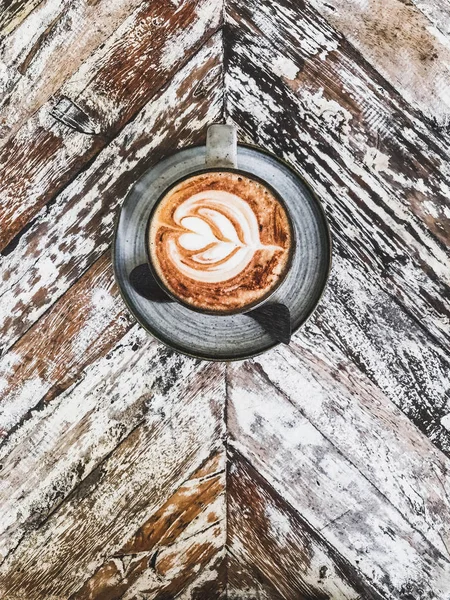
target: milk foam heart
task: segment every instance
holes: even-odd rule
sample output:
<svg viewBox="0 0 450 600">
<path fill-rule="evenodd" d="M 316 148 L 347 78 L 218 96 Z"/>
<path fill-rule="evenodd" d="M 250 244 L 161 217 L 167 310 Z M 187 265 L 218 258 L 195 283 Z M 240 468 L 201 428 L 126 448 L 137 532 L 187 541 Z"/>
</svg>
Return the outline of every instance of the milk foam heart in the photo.
<svg viewBox="0 0 450 600">
<path fill-rule="evenodd" d="M 164 284 L 180 299 L 196 307 L 214 311 L 229 311 L 254 302 L 273 288 L 284 274 L 288 261 L 292 237 L 289 220 L 283 207 L 276 197 L 262 184 L 244 176 L 231 172 L 212 172 L 191 177 L 176 186 L 161 200 L 152 219 L 149 236 L 151 261 Z"/>
<path fill-rule="evenodd" d="M 195 281 L 210 283 L 218 283 L 235 277 L 245 269 L 257 250 L 264 248 L 260 241 L 258 221 L 250 205 L 237 195 L 221 190 L 208 190 L 196 194 L 186 200 L 176 208 L 173 217 L 173 222 L 189 233 L 180 233 L 177 240 L 175 235 L 168 242 L 168 253 L 173 263 L 181 273 Z M 186 250 L 195 266 L 191 267 L 186 264 Z M 190 253 L 199 250 L 202 252 Z"/>
</svg>

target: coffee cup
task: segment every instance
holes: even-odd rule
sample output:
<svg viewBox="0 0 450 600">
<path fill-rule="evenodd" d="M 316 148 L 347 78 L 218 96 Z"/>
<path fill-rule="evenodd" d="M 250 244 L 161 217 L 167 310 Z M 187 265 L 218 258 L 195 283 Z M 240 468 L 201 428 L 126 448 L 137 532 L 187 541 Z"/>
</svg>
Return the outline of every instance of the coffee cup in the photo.
<svg viewBox="0 0 450 600">
<path fill-rule="evenodd" d="M 168 296 L 192 310 L 208 314 L 225 315 L 249 312 L 267 303 L 285 279 L 290 267 L 295 247 L 294 231 L 288 209 L 281 197 L 269 184 L 258 177 L 239 169 L 237 159 L 237 136 L 235 126 L 215 124 L 208 127 L 206 145 L 205 168 L 180 179 L 163 192 L 153 207 L 146 228 L 146 247 L 149 266 L 157 283 Z"/>
</svg>

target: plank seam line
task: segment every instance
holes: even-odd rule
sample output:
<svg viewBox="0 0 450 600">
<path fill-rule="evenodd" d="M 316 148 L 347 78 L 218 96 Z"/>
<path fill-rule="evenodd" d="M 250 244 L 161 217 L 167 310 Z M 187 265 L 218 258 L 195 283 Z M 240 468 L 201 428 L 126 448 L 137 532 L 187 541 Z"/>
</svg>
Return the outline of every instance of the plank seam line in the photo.
<svg viewBox="0 0 450 600">
<path fill-rule="evenodd" d="M 38 0 L 37 4 L 36 4 L 26 16 L 23 20 L 18 23 L 12 28 L 4 39 L 6 40 L 29 16 L 32 13 L 42 4 L 44 0 Z M 13 13 L 12 17 L 8 20 L 3 23 L 0 23 L 0 31 L 2 31 L 10 26 L 12 21 L 14 21 L 16 18 L 17 13 Z M 1 13 L 0 16 L 1 18 Z"/>
<path fill-rule="evenodd" d="M 280 503 L 284 504 L 287 508 L 289 513 L 294 514 L 304 525 L 307 530 L 309 535 L 316 538 L 322 547 L 328 551 L 330 549 L 334 555 L 332 558 L 333 562 L 344 564 L 345 566 L 355 570 L 358 569 L 346 558 L 342 555 L 340 551 L 325 538 L 320 532 L 322 530 L 317 530 L 307 519 L 304 515 L 299 512 L 260 472 L 247 457 L 243 455 L 237 447 L 231 442 L 233 448 L 233 452 L 243 463 L 248 465 L 252 470 L 256 472 Z M 380 600 L 388 600 L 375 586 L 375 583 L 366 577 L 365 586 L 370 588 L 371 593 Z M 237 558 L 235 554 L 228 548 L 231 554 Z M 337 564 L 337 568 L 341 569 L 341 565 Z M 258 483 L 258 488 L 262 487 Z M 290 598 L 286 600 L 292 600 Z"/>
<path fill-rule="evenodd" d="M 351 459 L 346 457 L 344 454 L 328 436 L 324 433 L 313 423 L 299 406 L 297 406 L 285 392 L 279 388 L 277 384 L 272 381 L 262 367 L 260 368 L 254 363 L 255 369 L 266 382 L 275 388 L 279 394 L 287 400 L 312 426 L 336 451 L 343 459 L 351 465 L 388 504 L 399 514 L 420 537 L 437 552 L 446 563 L 450 564 L 450 555 L 446 556 L 415 526 L 404 515 L 380 489 L 353 463 Z M 297 360 L 293 352 L 293 358 Z M 421 436 L 425 435 L 420 432 Z M 313 376 L 316 381 L 318 380 Z"/>
<path fill-rule="evenodd" d="M 427 132 L 442 143 L 447 144 L 450 137 L 445 126 L 439 126 L 433 119 L 428 116 L 418 107 L 413 106 L 393 85 L 389 83 L 383 75 L 362 54 L 340 31 L 330 24 L 322 14 L 311 6 L 309 6 L 309 10 L 323 20 L 337 39 L 340 44 L 345 43 L 358 57 L 362 64 L 366 66 L 370 75 L 370 71 L 380 79 L 383 85 L 383 89 L 388 92 L 390 97 L 400 99 L 400 104 L 404 104 L 410 114 L 419 118 L 425 126 L 431 131 Z M 287 55 L 274 45 L 271 39 L 254 23 L 250 21 L 238 11 L 234 11 L 239 15 L 241 21 L 245 21 L 250 31 L 254 29 L 278 52 L 288 59 Z M 235 28 L 240 29 L 239 23 L 235 21 L 236 25 Z M 231 21 L 227 21 L 227 25 L 232 26 Z M 442 151 L 442 156 L 445 156 L 444 151 Z"/>
<path fill-rule="evenodd" d="M 111 251 L 112 242 L 110 243 L 107 248 L 94 262 L 82 269 L 79 275 L 73 283 L 67 289 L 54 299 L 54 300 L 39 317 L 28 326 L 18 339 L 17 339 L 7 347 L 0 348 L 0 357 L 4 356 L 9 352 L 13 351 L 14 348 L 28 332 L 32 328 L 56 305 L 59 300 L 69 293 L 72 288 L 92 269 L 93 269 L 102 258 Z M 4 292 L 0 296 L 13 288 L 20 280 L 19 278 Z M 32 264 L 28 269 L 28 270 L 32 269 L 42 256 L 40 255 Z"/>
<path fill-rule="evenodd" d="M 80 587 L 74 593 L 80 589 L 106 562 L 115 558 L 120 559 L 127 556 L 147 555 L 150 551 L 156 562 L 156 556 L 162 548 L 157 545 L 149 551 L 125 553 L 113 553 L 110 555 L 104 557 L 101 565 L 86 579 L 82 582 Z M 218 453 L 217 448 L 197 466 L 193 468 L 193 469 L 182 482 L 178 484 L 177 489 L 178 489 L 192 479 L 192 475 L 199 469 L 200 469 L 214 456 Z M 184 539 L 187 540 L 192 538 L 215 526 L 222 521 L 219 519 Z M 164 502 L 154 510 L 154 514 L 164 506 L 165 502 Z M 164 547 L 170 548 L 178 542 L 176 540 Z M 223 469 L 216 471 L 211 476 L 223 473 Z M 123 597 L 128 590 L 125 590 L 124 592 L 117 600 Z M 198 572 L 201 573 L 207 565 Z M 190 505 L 195 504 L 195 500 Z M 65 502 L 67 498 L 62 501 Z"/>
<path fill-rule="evenodd" d="M 127 440 L 129 436 L 143 424 L 146 418 L 140 420 L 120 442 L 98 462 L 94 468 L 84 477 L 77 483 L 76 487 L 71 490 L 70 491 L 65 498 L 62 498 L 60 503 L 56 504 L 40 523 L 38 526 L 33 528 L 33 530 L 38 530 L 67 502 L 76 494 L 80 485 L 93 475 L 96 471 L 100 470 L 103 465 L 111 456 L 120 445 Z M 4 563 L 9 556 L 13 555 L 24 538 L 29 533 L 26 529 L 15 547 L 10 549 L 0 563 L 0 567 Z M 92 489 L 94 489 L 98 486 L 98 482 L 97 482 Z"/>
</svg>

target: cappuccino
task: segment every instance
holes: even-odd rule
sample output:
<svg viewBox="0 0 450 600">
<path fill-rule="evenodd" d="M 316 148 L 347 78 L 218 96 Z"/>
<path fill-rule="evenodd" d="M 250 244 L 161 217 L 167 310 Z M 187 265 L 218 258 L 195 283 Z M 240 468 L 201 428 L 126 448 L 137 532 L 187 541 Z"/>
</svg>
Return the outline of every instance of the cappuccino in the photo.
<svg viewBox="0 0 450 600">
<path fill-rule="evenodd" d="M 267 187 L 258 181 L 240 173 L 225 171 L 212 171 L 191 176 L 174 186 L 162 197 L 152 215 L 148 235 L 149 253 L 152 265 L 163 284 L 173 296 L 195 309 L 216 313 L 227 313 L 244 310 L 264 299 L 283 279 L 289 266 L 293 236 L 289 218 L 283 205 Z"/>
</svg>

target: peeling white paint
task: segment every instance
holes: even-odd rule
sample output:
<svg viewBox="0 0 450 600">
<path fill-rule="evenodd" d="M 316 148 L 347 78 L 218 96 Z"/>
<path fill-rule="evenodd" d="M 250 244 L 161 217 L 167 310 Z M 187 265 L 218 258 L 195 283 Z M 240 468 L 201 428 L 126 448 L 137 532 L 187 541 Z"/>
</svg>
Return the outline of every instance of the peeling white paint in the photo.
<svg viewBox="0 0 450 600">
<path fill-rule="evenodd" d="M 378 172 L 382 171 L 389 172 L 389 156 L 376 148 L 368 147 L 365 155 L 363 161 L 369 168 L 374 170 Z"/>
<path fill-rule="evenodd" d="M 278 76 L 286 78 L 290 80 L 295 80 L 298 74 L 299 70 L 297 66 L 293 61 L 286 57 L 281 55 L 276 57 L 272 65 L 272 69 Z"/>
<path fill-rule="evenodd" d="M 32 228 L 22 237 L 16 251 L 3 259 L 3 272 L 10 275 L 8 287 L 0 298 L 0 327 L 4 325 L 10 315 L 14 315 L 17 328 L 9 326 L 3 329 L 3 342 L 5 346 L 10 344 L 59 297 L 76 279 L 79 273 L 103 253 L 109 244 L 113 228 L 113 221 L 108 219 L 93 232 L 89 224 L 103 208 L 106 192 L 123 173 L 130 170 L 157 149 L 160 143 L 168 134 L 166 126 L 168 110 L 175 114 L 191 92 L 190 86 L 184 86 L 183 95 L 179 94 L 182 85 L 199 65 L 221 54 L 221 38 L 216 35 L 212 44 L 203 47 L 190 63 L 177 73 L 164 93 L 149 103 L 112 143 L 101 152 L 92 166 L 77 177 L 59 196 L 49 212 L 44 209 Z M 216 121 L 221 108 L 219 90 L 214 90 L 212 98 L 204 116 L 199 119 L 197 103 L 190 103 L 183 114 L 191 131 L 203 130 L 207 123 Z M 127 158 L 122 157 L 121 150 L 126 140 L 131 144 L 138 139 L 144 141 L 136 153 L 131 152 Z M 108 214 L 112 213 L 123 197 L 115 194 L 108 201 Z M 45 300 L 38 305 L 33 303 L 33 297 L 40 288 L 46 288 Z M 67 251 L 77 259 L 71 271 L 62 275 L 67 263 Z M 39 245 L 42 249 L 37 257 L 30 240 L 39 238 Z M 110 167 L 97 179 L 95 174 L 106 162 Z M 103 236 L 105 241 L 99 242 L 96 236 Z M 159 129 L 155 129 L 155 122 L 159 122 Z M 79 225 L 84 220 L 86 224 L 84 228 Z"/>
</svg>

